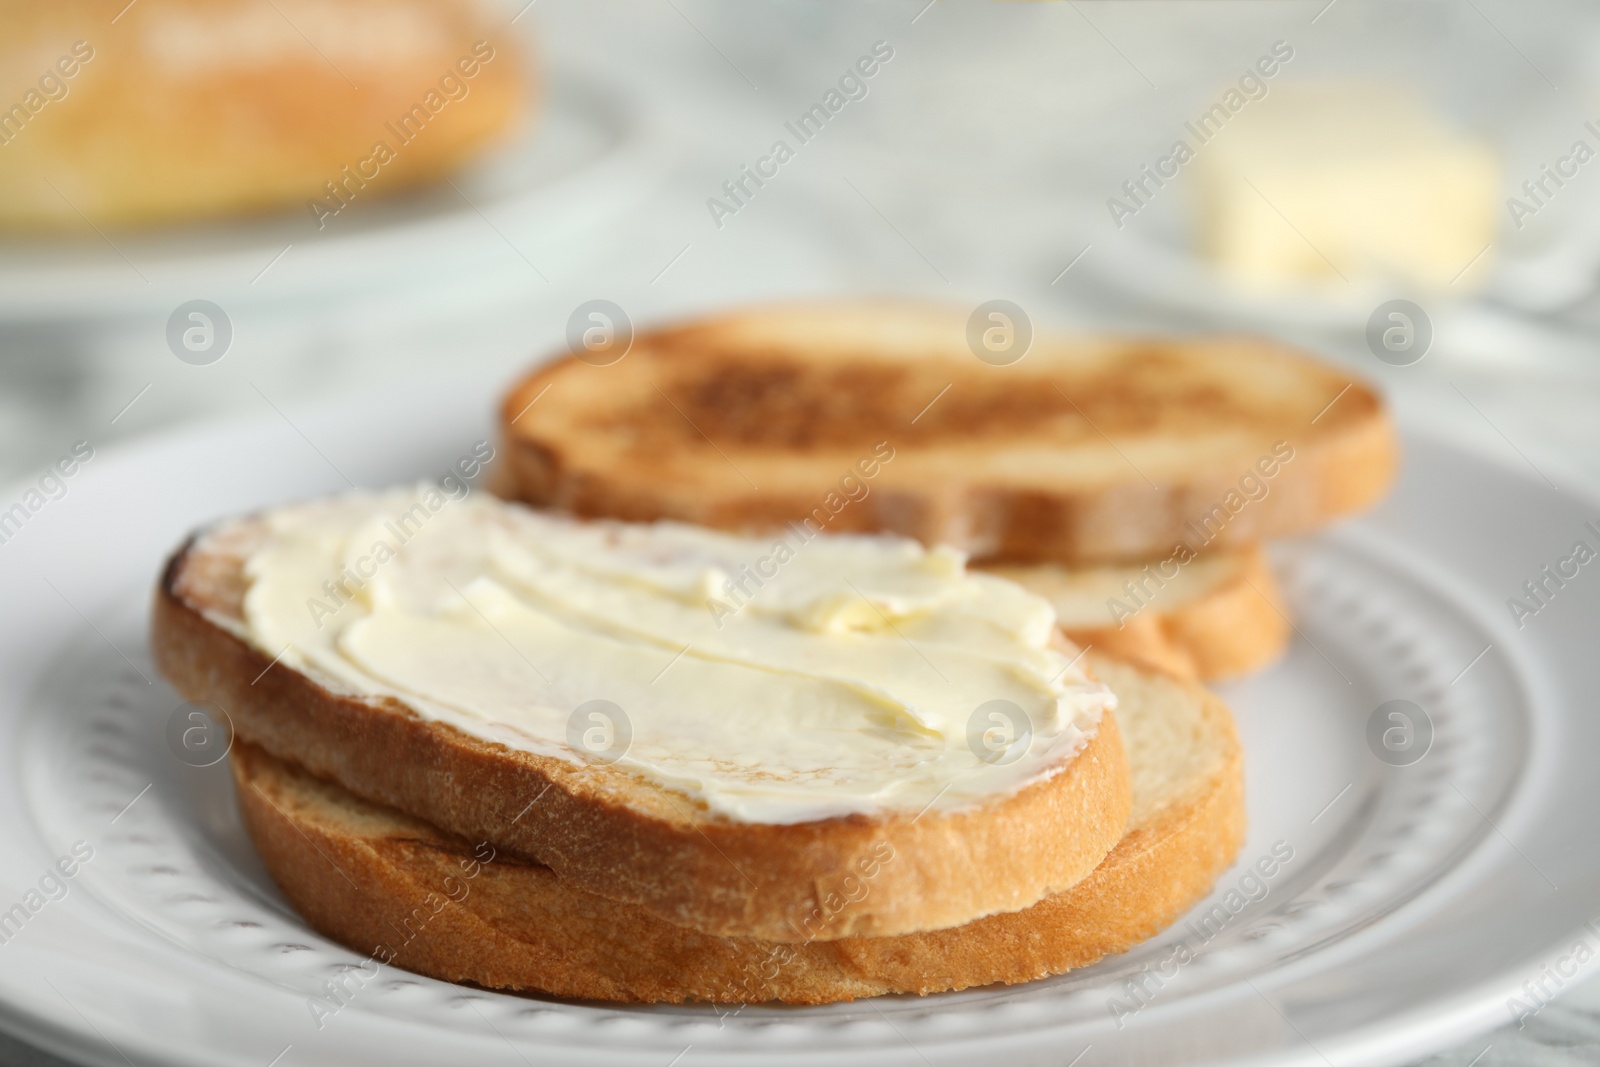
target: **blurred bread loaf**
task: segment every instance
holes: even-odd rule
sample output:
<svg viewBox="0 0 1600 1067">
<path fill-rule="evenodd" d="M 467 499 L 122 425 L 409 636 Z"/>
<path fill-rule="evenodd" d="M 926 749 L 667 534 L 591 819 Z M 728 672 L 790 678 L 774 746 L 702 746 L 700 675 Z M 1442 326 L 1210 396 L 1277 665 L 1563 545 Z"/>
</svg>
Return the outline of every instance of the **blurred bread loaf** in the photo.
<svg viewBox="0 0 1600 1067">
<path fill-rule="evenodd" d="M 321 227 L 350 205 L 450 173 L 508 131 L 525 108 L 524 64 L 499 17 L 472 0 L 137 0 L 65 0 L 48 3 L 0 0 L 0 228 L 25 231 L 135 226 L 297 206 Z"/>
</svg>

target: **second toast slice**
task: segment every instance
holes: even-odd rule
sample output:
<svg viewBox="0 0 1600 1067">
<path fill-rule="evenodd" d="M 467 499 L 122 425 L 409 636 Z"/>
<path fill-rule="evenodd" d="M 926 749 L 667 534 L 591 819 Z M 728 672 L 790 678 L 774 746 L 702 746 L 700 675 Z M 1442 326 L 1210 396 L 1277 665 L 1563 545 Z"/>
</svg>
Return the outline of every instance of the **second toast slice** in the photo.
<svg viewBox="0 0 1600 1067">
<path fill-rule="evenodd" d="M 1259 669 L 1283 654 L 1292 629 L 1277 580 L 1264 551 L 1258 545 L 1181 560 L 1173 556 L 1144 566 L 1112 565 L 1073 568 L 1055 564 L 994 564 L 983 569 L 1016 582 L 1052 603 L 1062 630 L 1076 644 L 1184 677 L 1215 681 Z"/>
<path fill-rule="evenodd" d="M 536 369 L 507 393 L 501 412 L 507 459 L 499 490 L 512 497 L 585 515 L 635 519 L 671 518 L 736 531 L 804 522 L 829 531 L 885 531 L 965 549 L 975 558 L 1083 564 L 1161 559 L 1181 543 L 1196 553 L 1304 531 L 1375 502 L 1392 479 L 1398 455 L 1394 432 L 1381 397 L 1357 377 L 1279 344 L 1248 338 L 1041 337 L 1000 366 L 979 357 L 961 312 L 905 304 L 840 303 L 757 308 L 640 335 L 621 359 L 600 367 L 575 354 Z"/>
</svg>

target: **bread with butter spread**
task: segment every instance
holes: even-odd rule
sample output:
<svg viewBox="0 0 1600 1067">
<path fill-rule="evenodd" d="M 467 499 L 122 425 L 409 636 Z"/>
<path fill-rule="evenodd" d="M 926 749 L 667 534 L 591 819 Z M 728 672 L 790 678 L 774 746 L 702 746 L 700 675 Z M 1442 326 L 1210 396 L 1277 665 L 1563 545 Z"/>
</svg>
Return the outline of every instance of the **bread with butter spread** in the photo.
<svg viewBox="0 0 1600 1067">
<path fill-rule="evenodd" d="M 465 576 L 440 589 L 430 562 L 459 560 L 468 535 L 484 524 L 507 524 L 482 542 L 506 568 L 508 530 L 579 539 L 580 563 L 522 576 L 546 595 L 594 579 L 608 545 L 636 538 L 655 562 L 667 559 L 668 536 L 697 543 L 713 533 L 573 522 L 481 496 L 440 506 L 404 547 L 405 559 L 378 564 L 345 548 L 366 545 L 369 534 L 315 526 L 297 542 L 298 521 L 408 503 L 406 494 L 318 501 L 223 523 L 181 547 L 166 568 L 154 606 L 152 641 L 157 666 L 187 699 L 215 704 L 230 717 L 239 739 L 373 801 L 551 868 L 566 884 L 707 934 L 787 941 L 895 934 L 960 925 L 982 915 L 1019 910 L 1086 877 L 1123 835 L 1130 802 L 1128 772 L 1115 719 L 1098 714 L 1092 733 L 1061 733 L 1063 749 L 1035 748 L 1023 757 L 1045 761 L 1010 787 L 965 796 L 965 784 L 1001 773 L 967 752 L 972 736 L 937 735 L 888 715 L 896 683 L 848 683 L 862 714 L 834 727 L 783 688 L 802 668 L 761 667 L 751 703 L 723 708 L 701 727 L 694 706 L 720 707 L 718 674 L 739 651 L 635 642 L 618 651 L 622 630 L 635 633 L 648 622 L 632 607 L 638 575 L 550 609 L 549 619 L 570 619 L 613 600 L 628 609 L 581 631 L 585 644 L 550 650 L 541 674 L 582 671 L 587 653 L 640 658 L 638 691 L 655 701 L 676 685 L 682 730 L 710 739 L 677 763 L 679 779 L 652 778 L 629 764 L 594 760 L 558 735 L 542 746 L 522 746 L 509 719 L 480 722 L 425 713 L 445 698 L 416 688 L 391 691 L 372 679 L 403 676 L 431 657 L 443 664 L 446 684 L 478 694 L 509 678 L 511 702 L 537 703 L 536 663 L 547 651 L 514 627 L 524 607 L 494 603 Z M 946 757 L 957 773 L 914 804 L 871 810 L 850 804 L 832 817 L 732 818 L 694 793 L 692 775 L 719 775 L 717 760 L 756 759 L 739 780 L 761 783 L 771 761 L 808 742 L 822 760 L 784 790 L 801 801 L 828 788 L 833 736 L 887 753 L 880 770 L 871 755 L 854 760 L 869 789 L 894 786 Z M 910 615 L 897 624 L 861 594 L 859 574 L 839 612 L 777 635 L 810 657 L 826 638 L 803 627 L 863 625 L 880 633 L 841 637 L 914 673 L 904 682 L 935 701 L 964 676 L 955 669 L 973 650 L 921 637 Z M 1051 665 L 1043 699 L 1052 707 L 1076 670 L 1068 645 L 1049 646 L 1050 609 L 1006 582 L 980 576 L 970 581 L 1042 616 L 1037 648 L 1001 638 L 984 617 L 976 631 L 1001 644 L 992 677 L 1018 679 L 1026 661 Z M 304 636 L 266 644 L 246 620 L 275 594 L 273 552 L 310 563 L 305 610 L 298 594 L 282 599 Z M 352 607 L 331 623 L 315 609 L 362 573 L 393 583 L 374 603 L 408 593 L 395 576 L 415 570 L 430 588 L 416 618 L 391 607 Z M 333 656 L 402 625 L 420 626 L 421 640 L 402 646 L 378 644 L 376 673 L 346 677 L 312 655 L 312 641 Z M 886 848 L 898 858 L 875 874 L 873 897 L 814 934 L 805 923 L 834 894 L 849 894 Z M 904 576 L 960 574 L 959 559 L 870 538 L 863 545 L 909 561 Z M 791 741 L 762 749 L 737 746 L 758 722 L 792 706 L 799 716 Z M 715 642 L 724 622 L 694 603 L 669 616 L 674 627 L 701 627 L 691 642 Z M 811 542 L 791 568 L 804 568 L 834 549 Z M 614 659 L 595 686 L 618 684 L 630 661 Z M 646 722 L 635 708 L 633 744 L 642 750 Z M 310 549 L 334 553 L 325 571 Z M 1024 746 L 1045 737 L 1039 721 Z M 968 705 L 951 708 L 964 725 Z"/>
</svg>

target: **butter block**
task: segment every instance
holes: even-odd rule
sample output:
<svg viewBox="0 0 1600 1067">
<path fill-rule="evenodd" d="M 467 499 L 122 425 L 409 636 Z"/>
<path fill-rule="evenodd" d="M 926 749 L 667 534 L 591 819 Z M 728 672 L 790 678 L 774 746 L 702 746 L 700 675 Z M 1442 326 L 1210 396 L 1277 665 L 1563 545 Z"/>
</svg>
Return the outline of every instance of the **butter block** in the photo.
<svg viewBox="0 0 1600 1067">
<path fill-rule="evenodd" d="M 1487 144 L 1454 130 L 1408 90 L 1372 85 L 1278 86 L 1197 147 L 1193 166 L 1201 250 L 1231 277 L 1256 288 L 1281 289 L 1322 282 L 1398 279 L 1432 288 L 1448 286 L 1471 264 L 1458 289 L 1485 275 L 1491 252 L 1474 261 L 1495 238 L 1501 174 L 1498 156 Z"/>
</svg>

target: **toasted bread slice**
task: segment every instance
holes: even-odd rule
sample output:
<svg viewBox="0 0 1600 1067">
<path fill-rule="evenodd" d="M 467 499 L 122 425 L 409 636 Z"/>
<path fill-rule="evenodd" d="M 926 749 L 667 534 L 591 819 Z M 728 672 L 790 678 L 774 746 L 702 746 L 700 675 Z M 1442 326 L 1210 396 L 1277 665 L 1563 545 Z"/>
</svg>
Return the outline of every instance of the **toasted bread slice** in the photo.
<svg viewBox="0 0 1600 1067">
<path fill-rule="evenodd" d="M 1391 482 L 1397 459 L 1395 436 L 1380 396 L 1352 375 L 1275 343 L 1246 339 L 1035 339 L 1023 359 L 1002 367 L 983 362 L 969 349 L 965 313 L 907 305 L 846 303 L 757 309 L 640 335 L 620 360 L 601 367 L 572 356 L 538 368 L 507 393 L 501 418 L 508 456 L 499 489 L 524 500 L 582 514 L 636 519 L 673 518 L 726 529 L 751 529 L 805 521 L 827 530 L 889 531 L 965 549 L 978 558 L 1076 563 L 1160 559 L 1184 542 L 1193 552 L 1302 531 L 1373 502 Z"/>
<path fill-rule="evenodd" d="M 1022 911 L 992 916 L 955 928 L 890 937 L 782 943 L 750 938 L 718 938 L 675 926 L 638 907 L 612 902 L 572 886 L 552 871 L 360 799 L 250 745 L 235 746 L 233 768 L 245 822 L 269 870 L 295 907 L 319 931 L 377 960 L 450 981 L 600 1000 L 822 1003 L 890 993 L 929 993 L 997 982 L 1018 983 L 1080 967 L 1153 936 L 1205 894 L 1242 845 L 1245 821 L 1241 753 L 1227 708 L 1199 687 L 1096 656 L 1094 669 L 1114 687 L 1135 786 L 1129 833 L 1089 878 Z M 854 900 L 837 903 L 833 921 L 890 889 L 868 877 Z M 880 867 L 880 878 L 899 860 L 890 858 Z"/>
<path fill-rule="evenodd" d="M 264 653 L 238 635 L 245 589 L 244 563 L 267 534 L 263 519 L 229 522 L 183 547 L 168 563 L 153 609 L 152 646 L 159 669 L 187 699 L 215 704 L 230 716 L 238 738 L 343 786 L 359 796 L 400 809 L 446 830 L 544 863 L 571 886 L 637 907 L 640 913 L 713 934 L 752 936 L 778 941 L 892 934 L 960 925 L 982 915 L 1021 909 L 1088 876 L 1123 835 L 1130 803 L 1128 771 L 1116 722 L 1108 715 L 1078 754 L 1048 776 L 976 805 L 777 824 L 734 820 L 713 813 L 687 796 L 622 768 L 505 747 L 420 716 L 400 701 L 331 688 Z M 834 894 L 845 893 L 887 848 L 898 858 L 877 877 L 877 893 L 817 935 L 808 934 L 803 923 Z"/>
<path fill-rule="evenodd" d="M 1182 564 L 1172 557 L 1152 564 L 1071 568 L 1056 564 L 994 564 L 984 569 L 1018 583 L 1050 601 L 1067 636 L 1077 644 L 1184 677 L 1212 680 L 1254 671 L 1283 654 L 1291 629 L 1277 582 L 1264 552 L 1256 545 L 1234 550 L 1218 550 Z"/>
</svg>

